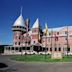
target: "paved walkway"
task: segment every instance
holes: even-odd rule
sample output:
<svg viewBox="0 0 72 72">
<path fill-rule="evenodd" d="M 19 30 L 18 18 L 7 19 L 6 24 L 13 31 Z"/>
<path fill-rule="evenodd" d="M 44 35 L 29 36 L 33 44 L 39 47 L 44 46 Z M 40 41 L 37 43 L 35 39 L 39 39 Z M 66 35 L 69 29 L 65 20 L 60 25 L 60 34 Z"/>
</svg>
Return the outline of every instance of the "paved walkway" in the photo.
<svg viewBox="0 0 72 72">
<path fill-rule="evenodd" d="M 71 62 L 69 63 L 39 63 L 41 62 L 37 63 L 27 63 L 23 62 L 25 63 L 21 62 L 17 62 L 9 60 L 9 56 L 0 56 L 0 62 L 6 63 L 9 67 L 9 72 L 72 72 L 72 63 Z"/>
</svg>

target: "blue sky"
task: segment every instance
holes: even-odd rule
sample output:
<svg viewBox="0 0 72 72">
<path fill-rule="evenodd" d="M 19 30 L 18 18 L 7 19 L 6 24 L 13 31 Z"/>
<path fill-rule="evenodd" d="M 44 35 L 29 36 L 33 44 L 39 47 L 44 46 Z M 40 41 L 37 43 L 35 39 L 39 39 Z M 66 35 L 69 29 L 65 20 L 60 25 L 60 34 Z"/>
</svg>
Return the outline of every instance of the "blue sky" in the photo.
<svg viewBox="0 0 72 72">
<path fill-rule="evenodd" d="M 12 44 L 13 42 L 12 43 L 13 36 L 13 32 L 11 30 L 12 26 L 14 22 L 20 14 L 20 9 L 22 5 L 23 7 L 23 15 L 24 19 L 29 18 L 30 18 L 30 26 L 31 28 L 34 22 L 35 22 L 36 18 L 39 18 L 42 28 L 44 28 L 45 21 L 46 22 L 48 22 L 48 27 L 52 28 L 55 27 L 59 27 L 67 25 L 71 26 L 72 24 L 72 0 L 0 0 L 0 44 Z"/>
</svg>

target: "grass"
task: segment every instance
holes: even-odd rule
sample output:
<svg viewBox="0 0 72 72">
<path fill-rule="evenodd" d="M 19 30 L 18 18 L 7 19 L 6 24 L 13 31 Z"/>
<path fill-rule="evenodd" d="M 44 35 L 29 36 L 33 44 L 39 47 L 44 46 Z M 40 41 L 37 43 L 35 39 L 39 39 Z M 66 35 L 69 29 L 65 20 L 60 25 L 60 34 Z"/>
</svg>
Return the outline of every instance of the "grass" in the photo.
<svg viewBox="0 0 72 72">
<path fill-rule="evenodd" d="M 23 56 L 19 55 L 15 55 L 10 57 L 12 58 L 10 59 L 18 61 L 31 62 L 72 62 L 72 56 L 65 56 L 61 59 L 51 59 L 51 56 L 49 55 L 44 56 L 46 55 L 21 55 Z"/>
</svg>

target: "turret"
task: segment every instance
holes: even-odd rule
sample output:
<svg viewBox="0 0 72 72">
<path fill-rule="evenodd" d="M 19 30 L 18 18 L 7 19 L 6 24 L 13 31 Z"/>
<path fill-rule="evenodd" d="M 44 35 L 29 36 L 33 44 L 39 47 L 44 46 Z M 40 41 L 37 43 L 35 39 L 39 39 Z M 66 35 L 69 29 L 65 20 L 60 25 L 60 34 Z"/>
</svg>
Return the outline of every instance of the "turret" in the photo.
<svg viewBox="0 0 72 72">
<path fill-rule="evenodd" d="M 23 36 L 23 35 L 26 31 L 26 28 L 24 20 L 22 15 L 22 11 L 21 9 L 21 14 L 20 15 L 14 23 L 12 27 L 12 30 L 14 34 L 13 37 L 13 45 L 16 46 L 21 46 L 21 45 L 23 38 L 22 40 Z"/>
<path fill-rule="evenodd" d="M 32 38 L 32 42 L 31 40 L 32 44 L 37 44 L 35 43 L 41 42 L 41 29 L 39 19 L 37 17 L 37 19 L 33 25 L 32 30 L 32 36 L 31 34 Z"/>
</svg>

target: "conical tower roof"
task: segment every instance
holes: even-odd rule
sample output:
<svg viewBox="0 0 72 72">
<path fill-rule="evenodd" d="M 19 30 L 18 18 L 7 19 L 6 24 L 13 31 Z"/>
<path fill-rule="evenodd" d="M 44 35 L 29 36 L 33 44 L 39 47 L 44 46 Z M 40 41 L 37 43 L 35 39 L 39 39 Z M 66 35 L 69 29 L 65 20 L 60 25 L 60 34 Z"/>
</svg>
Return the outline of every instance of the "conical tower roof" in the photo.
<svg viewBox="0 0 72 72">
<path fill-rule="evenodd" d="M 40 27 L 39 23 L 39 19 L 37 18 L 35 22 L 36 23 L 34 23 L 32 28 L 39 28 Z"/>
<path fill-rule="evenodd" d="M 13 27 L 14 26 L 20 26 L 25 27 L 25 23 L 22 15 L 22 6 L 21 8 L 20 15 L 14 23 Z"/>
<path fill-rule="evenodd" d="M 25 25 L 25 24 L 22 14 L 20 14 L 20 15 L 14 23 L 13 27 L 14 26 L 20 26 L 24 27 Z"/>
</svg>

